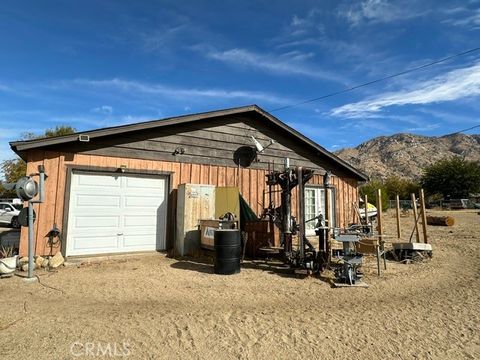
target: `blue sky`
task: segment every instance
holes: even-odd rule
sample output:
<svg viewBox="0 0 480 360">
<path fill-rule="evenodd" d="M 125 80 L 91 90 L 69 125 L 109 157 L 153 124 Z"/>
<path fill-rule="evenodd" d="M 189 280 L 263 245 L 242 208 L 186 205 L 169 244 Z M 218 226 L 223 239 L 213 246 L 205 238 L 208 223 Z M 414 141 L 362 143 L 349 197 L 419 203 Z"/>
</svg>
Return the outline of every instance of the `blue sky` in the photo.
<svg viewBox="0 0 480 360">
<path fill-rule="evenodd" d="M 376 0 L 354 1 L 145 1 L 17 1 L 3 0 L 0 11 L 0 160 L 14 157 L 7 143 L 26 131 L 41 132 L 56 125 L 65 124 L 83 130 L 256 103 L 267 111 L 333 92 L 480 46 L 480 1 L 398 1 Z M 338 96 L 272 113 L 279 118 L 330 150 L 356 145 L 374 136 L 405 132 L 426 135 L 441 135 L 480 124 L 480 51 L 436 66 Z"/>
</svg>

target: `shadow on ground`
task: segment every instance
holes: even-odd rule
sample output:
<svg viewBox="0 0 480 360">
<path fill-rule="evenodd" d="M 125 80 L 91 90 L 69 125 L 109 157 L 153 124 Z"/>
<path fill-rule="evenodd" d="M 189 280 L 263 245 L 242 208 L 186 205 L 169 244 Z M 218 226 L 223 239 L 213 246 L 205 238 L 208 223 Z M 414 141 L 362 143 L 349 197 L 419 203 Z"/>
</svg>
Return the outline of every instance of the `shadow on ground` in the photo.
<svg viewBox="0 0 480 360">
<path fill-rule="evenodd" d="M 278 260 L 246 260 L 241 263 L 241 269 L 250 269 L 260 271 L 264 271 L 274 275 L 286 278 L 303 279 L 313 275 L 295 272 L 295 270 L 288 265 Z M 214 273 L 213 258 L 209 257 L 185 257 L 180 259 L 176 262 L 170 265 L 172 268 L 195 272 L 212 274 Z M 315 275 L 315 278 L 332 286 L 332 281 L 330 278 L 320 275 Z"/>
<path fill-rule="evenodd" d="M 319 280 L 328 284 L 331 285 L 333 284 L 330 278 L 326 277 L 322 275 L 314 275 L 310 274 L 305 271 L 297 271 L 289 265 L 277 260 L 270 261 L 262 260 L 249 260 L 242 263 L 242 268 L 254 269 L 268 272 L 272 274 L 286 278 L 303 279 L 310 277 L 314 277 Z"/>
<path fill-rule="evenodd" d="M 213 263 L 213 259 L 209 258 L 181 258 L 176 262 L 170 265 L 172 268 L 203 273 L 208 273 L 213 274 L 214 272 Z"/>
</svg>

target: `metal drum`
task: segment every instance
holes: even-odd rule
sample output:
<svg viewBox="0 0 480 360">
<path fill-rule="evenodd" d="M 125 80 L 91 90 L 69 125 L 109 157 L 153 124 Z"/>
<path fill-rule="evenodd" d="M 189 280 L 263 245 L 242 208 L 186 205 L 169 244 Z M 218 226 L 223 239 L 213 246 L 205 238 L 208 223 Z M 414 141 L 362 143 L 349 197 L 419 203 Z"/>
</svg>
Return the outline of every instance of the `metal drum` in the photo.
<svg viewBox="0 0 480 360">
<path fill-rule="evenodd" d="M 217 274 L 228 275 L 235 274 L 240 272 L 241 244 L 241 235 L 239 229 L 217 229 L 214 234 L 214 248 L 215 252 L 214 271 Z"/>
</svg>

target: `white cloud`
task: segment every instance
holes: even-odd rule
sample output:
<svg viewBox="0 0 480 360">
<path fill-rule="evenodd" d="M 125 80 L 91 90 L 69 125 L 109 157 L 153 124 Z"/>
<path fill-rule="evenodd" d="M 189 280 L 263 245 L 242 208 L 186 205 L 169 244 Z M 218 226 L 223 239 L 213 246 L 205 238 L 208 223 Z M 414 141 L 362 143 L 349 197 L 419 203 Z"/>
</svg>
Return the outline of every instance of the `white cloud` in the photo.
<svg viewBox="0 0 480 360">
<path fill-rule="evenodd" d="M 250 101 L 261 101 L 271 103 L 281 104 L 295 101 L 294 99 L 277 95 L 272 93 L 258 91 L 238 90 L 229 90 L 217 88 L 210 89 L 200 88 L 187 88 L 173 87 L 161 84 L 147 83 L 136 81 L 125 80 L 114 78 L 115 79 L 100 80 L 78 79 L 74 80 L 73 83 L 76 86 L 82 86 L 98 88 L 109 88 L 116 91 L 127 92 L 130 94 L 162 96 L 193 101 L 197 98 L 239 99 L 244 99 Z M 71 86 L 72 82 L 64 82 L 63 86 Z"/>
<path fill-rule="evenodd" d="M 462 114 L 458 112 L 454 112 L 435 109 L 425 108 L 427 109 L 420 109 L 420 112 L 441 120 L 441 121 L 449 123 L 457 124 L 461 123 L 466 124 L 475 124 L 479 122 L 479 117 L 474 114 L 478 113 L 475 110 L 469 115 Z"/>
<path fill-rule="evenodd" d="M 325 29 L 324 25 L 322 23 L 321 17 L 322 13 L 319 9 L 313 8 L 303 17 L 301 17 L 295 14 L 292 19 L 287 29 L 287 35 L 294 36 L 303 35 L 308 32 L 312 34 L 321 35 L 324 33 Z"/>
<path fill-rule="evenodd" d="M 262 54 L 238 48 L 222 51 L 212 50 L 208 51 L 206 55 L 211 58 L 232 65 L 241 66 L 266 71 L 272 73 L 283 75 L 297 75 L 316 78 L 331 81 L 345 83 L 345 80 L 334 72 L 320 70 L 312 65 L 307 64 L 303 61 L 313 57 L 314 53 L 307 53 L 296 51 L 286 53 L 278 55 L 270 54 Z"/>
<path fill-rule="evenodd" d="M 324 13 L 318 9 L 314 8 L 306 13 L 303 17 L 296 14 L 292 16 L 290 23 L 283 28 L 278 35 L 270 40 L 274 47 L 278 49 L 302 46 L 321 46 L 325 36 L 326 29 L 324 24 Z"/>
<path fill-rule="evenodd" d="M 113 107 L 108 105 L 102 105 L 102 106 L 94 108 L 91 111 L 94 113 L 105 115 L 111 115 L 113 112 Z"/>
<path fill-rule="evenodd" d="M 440 127 L 440 123 L 433 123 L 435 124 L 431 124 L 422 126 L 408 128 L 403 131 L 410 132 L 417 132 L 430 131 L 436 129 Z"/>
<path fill-rule="evenodd" d="M 0 91 L 5 92 L 11 92 L 12 90 L 11 88 L 5 85 L 1 84 L 0 85 Z"/>
<path fill-rule="evenodd" d="M 353 26 L 357 26 L 363 23 L 373 22 L 374 23 L 386 23 L 394 21 L 410 19 L 416 17 L 422 16 L 428 11 L 421 11 L 415 7 L 413 3 L 402 3 L 385 0 L 365 0 L 361 2 L 354 2 L 353 5 L 345 6 L 341 7 L 338 12 L 338 16 L 345 19 Z"/>
<path fill-rule="evenodd" d="M 464 8 L 457 8 L 455 9 L 450 9 L 452 12 L 449 14 L 454 15 L 458 14 L 459 16 L 455 18 L 452 18 L 444 20 L 443 23 L 452 24 L 450 25 L 458 26 L 471 27 L 472 29 L 476 29 L 480 28 L 480 9 L 472 10 Z M 454 13 L 453 10 L 457 10 Z"/>
<path fill-rule="evenodd" d="M 152 116 L 146 115 L 140 116 L 128 115 L 124 115 L 126 116 L 122 116 L 119 124 L 129 124 L 141 122 L 145 121 L 152 120 Z M 118 126 L 118 121 L 117 124 Z"/>
<path fill-rule="evenodd" d="M 331 111 L 331 115 L 352 118 L 360 118 L 380 112 L 383 109 L 392 106 L 413 105 L 446 102 L 480 95 L 480 62 L 472 66 L 465 68 L 454 70 L 439 76 L 429 81 L 419 82 L 409 89 L 384 94 L 371 99 L 345 105 L 335 108 Z"/>
</svg>

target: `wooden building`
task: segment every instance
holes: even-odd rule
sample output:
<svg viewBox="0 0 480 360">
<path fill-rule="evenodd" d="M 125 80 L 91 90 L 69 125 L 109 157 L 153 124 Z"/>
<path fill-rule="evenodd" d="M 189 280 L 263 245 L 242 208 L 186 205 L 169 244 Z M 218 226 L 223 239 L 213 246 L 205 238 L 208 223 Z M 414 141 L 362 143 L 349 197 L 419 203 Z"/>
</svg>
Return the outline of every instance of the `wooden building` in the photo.
<svg viewBox="0 0 480 360">
<path fill-rule="evenodd" d="M 181 183 L 208 184 L 218 186 L 235 186 L 256 213 L 261 213 L 265 204 L 266 175 L 269 168 L 282 169 L 286 157 L 292 166 L 304 166 L 316 170 L 306 189 L 306 216 L 319 214 L 323 194 L 322 177 L 326 170 L 332 171 L 334 216 L 336 225 L 342 227 L 356 220 L 353 204 L 358 202 L 358 183 L 367 180 L 366 176 L 325 149 L 255 105 L 88 131 L 65 136 L 10 143 L 11 147 L 27 164 L 27 175 L 36 172 L 39 164 L 43 164 L 47 175 L 45 203 L 34 205 L 37 216 L 35 224 L 36 254 L 50 254 L 59 250 L 48 245 L 47 233 L 55 224 L 62 232 L 62 253 L 68 256 L 155 250 L 167 250 L 173 246 L 175 221 L 176 189 Z M 265 146 L 272 139 L 274 144 L 261 153 L 255 154 L 252 136 Z M 27 228 L 21 228 L 20 254 L 27 253 Z"/>
</svg>

